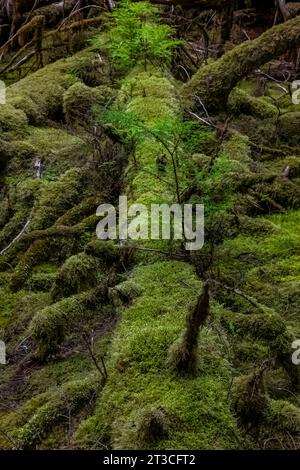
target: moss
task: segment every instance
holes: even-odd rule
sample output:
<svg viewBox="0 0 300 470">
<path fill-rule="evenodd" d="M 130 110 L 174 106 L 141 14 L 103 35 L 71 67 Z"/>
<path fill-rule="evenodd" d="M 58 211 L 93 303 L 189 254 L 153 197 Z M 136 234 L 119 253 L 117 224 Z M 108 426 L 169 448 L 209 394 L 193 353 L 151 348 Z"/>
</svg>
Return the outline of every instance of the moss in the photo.
<svg viewBox="0 0 300 470">
<path fill-rule="evenodd" d="M 190 200 L 198 202 L 207 196 L 212 215 L 219 211 L 220 233 L 216 248 L 214 273 L 220 275 L 220 282 L 241 290 L 247 295 L 248 301 L 228 290 L 214 289 L 216 299 L 235 310 L 229 313 L 213 300 L 210 316 L 202 329 L 193 376 L 181 378 L 165 366 L 170 348 L 182 333 L 189 306 L 195 299 L 201 286 L 192 267 L 185 262 L 161 261 L 162 255 L 135 250 L 135 268 L 129 275 L 126 254 L 115 244 L 94 239 L 97 220 L 94 209 L 106 198 L 106 194 L 93 193 L 92 148 L 86 141 L 83 129 L 75 129 L 78 136 L 54 126 L 62 125 L 64 105 L 69 125 L 78 118 L 78 110 L 88 119 L 95 105 L 108 105 L 115 95 L 106 85 L 94 86 L 108 81 L 107 62 L 102 67 L 94 52 L 85 52 L 47 67 L 41 74 L 22 81 L 9 91 L 10 113 L 22 109 L 19 130 L 6 128 L 5 143 L 1 154 L 8 192 L 1 204 L 1 217 L 6 225 L 0 237 L 4 247 L 15 236 L 32 212 L 32 223 L 29 230 L 3 260 L 1 266 L 5 271 L 1 280 L 0 296 L 3 300 L 3 314 L 0 319 L 8 337 L 10 351 L 27 336 L 25 346 L 48 363 L 31 363 L 27 388 L 18 395 L 16 413 L 8 418 L 9 426 L 25 448 L 63 446 L 68 424 L 60 419 L 72 408 L 75 424 L 80 423 L 73 445 L 83 448 L 232 449 L 244 445 L 232 406 L 232 399 L 243 422 L 259 423 L 261 435 L 265 436 L 282 412 L 267 400 L 263 378 L 253 396 L 245 391 L 253 390 L 254 373 L 248 374 L 253 367 L 260 366 L 266 357 L 277 360 L 270 366 L 280 368 L 285 388 L 296 393 L 297 372 L 290 362 L 292 337 L 297 337 L 297 316 L 299 308 L 299 211 L 294 210 L 271 217 L 249 218 L 252 213 L 269 213 L 272 199 L 284 208 L 298 206 L 299 167 L 297 152 L 281 147 L 276 154 L 266 149 L 254 149 L 248 138 L 230 129 L 217 150 L 214 138 L 208 146 L 205 132 L 200 127 L 190 140 L 198 141 L 180 144 L 178 167 L 180 190 L 185 191 L 197 178 L 198 188 Z M 154 69 L 145 72 L 137 68 L 123 83 L 114 107 L 134 113 L 148 126 L 156 128 L 181 118 L 175 85 L 170 77 Z M 173 202 L 175 193 L 172 169 L 168 160 L 163 173 L 158 171 L 157 162 L 163 151 L 162 144 L 145 133 L 135 146 L 135 163 L 130 160 L 122 182 L 131 202 Z M 94 415 L 86 420 L 86 412 L 77 414 L 64 385 L 75 376 L 79 385 L 94 367 L 90 358 L 81 351 L 81 336 L 83 329 L 107 331 L 115 320 L 115 310 L 121 314 L 112 342 L 108 363 L 108 380 Z M 252 127 L 250 138 L 275 146 L 274 107 L 264 98 L 254 98 L 243 91 L 235 90 L 230 99 L 231 111 L 252 114 L 263 121 L 245 116 L 234 122 L 233 128 Z M 40 181 L 33 178 L 33 163 L 37 156 L 42 157 L 43 177 Z M 149 241 L 149 248 L 173 249 L 173 244 Z M 40 91 L 46 72 L 50 78 L 49 90 Z M 57 122 L 50 127 L 36 128 L 27 124 L 49 124 L 49 117 Z M 32 289 L 43 292 L 11 291 L 6 287 L 9 281 L 14 289 Z M 53 298 L 60 301 L 50 305 L 49 287 L 54 283 Z M 99 284 L 103 274 L 108 278 L 111 289 Z M 288 428 L 294 437 L 295 427 L 288 425 L 278 431 L 281 436 Z M 290 167 L 289 179 L 282 178 L 280 174 L 286 166 Z M 230 395 L 232 375 L 245 374 L 237 379 Z M 15 376 L 11 370 L 4 380 L 7 384 Z M 296 422 L 293 410 L 287 410 L 292 422 Z M 165 135 L 168 141 L 174 137 L 168 128 Z M 51 354 L 62 353 L 51 363 Z M 22 405 L 34 393 L 40 395 Z M 115 302 L 117 309 L 106 305 L 110 301 Z M 96 346 L 96 353 L 102 355 L 102 347 Z M 254 436 L 252 446 L 261 438 Z M 281 141 L 291 138 L 280 134 Z M 104 178 L 101 169 L 97 181 Z M 268 381 L 268 392 L 274 394 Z M 124 273 L 116 278 L 115 271 Z"/>
<path fill-rule="evenodd" d="M 289 432 L 293 434 L 298 434 L 300 431 L 300 409 L 287 401 L 283 400 L 269 400 L 268 405 L 265 411 L 264 416 L 267 424 L 272 428 L 276 428 L 277 430 Z"/>
<path fill-rule="evenodd" d="M 142 410 L 140 419 L 137 425 L 137 431 L 139 440 L 147 445 L 152 444 L 156 441 L 166 438 L 168 435 L 170 426 L 172 422 L 171 416 L 162 408 L 158 407 L 153 409 L 147 410 Z"/>
<path fill-rule="evenodd" d="M 1 105 L 0 112 L 0 128 L 2 133 L 7 133 L 6 137 L 14 137 L 19 136 L 26 135 L 27 127 L 27 118 L 25 113 L 21 110 L 15 109 L 12 105 L 8 103 L 9 104 Z"/>
<path fill-rule="evenodd" d="M 74 74 L 76 67 L 84 76 L 85 70 L 88 74 L 94 58 L 94 53 L 90 50 L 85 50 L 69 58 L 60 60 L 41 69 L 27 77 L 10 86 L 7 91 L 7 97 L 8 103 L 18 109 L 22 110 L 27 116 L 30 123 L 37 125 L 44 125 L 45 119 L 49 117 L 53 119 L 62 115 L 62 105 L 63 95 L 66 89 L 70 87 L 77 79 Z M 94 71 L 94 74 L 101 73 L 98 66 Z M 105 75 L 104 67 L 101 68 Z"/>
<path fill-rule="evenodd" d="M 262 99 L 254 97 L 250 95 L 242 89 L 236 88 L 231 92 L 229 97 L 228 106 L 230 111 L 237 115 L 242 114 L 248 114 L 257 117 L 261 119 L 273 117 L 276 117 L 277 113 L 276 107 L 268 103 Z"/>
<path fill-rule="evenodd" d="M 79 380 L 84 380 L 87 375 L 91 372 L 95 372 L 94 364 L 88 354 L 84 352 L 79 352 L 76 354 L 58 361 L 45 364 L 39 368 L 33 370 L 29 380 L 31 390 L 37 395 L 46 392 L 51 388 L 53 388 L 64 385 L 67 382 L 74 380 L 74 376 Z M 98 338 L 95 343 L 95 349 L 98 354 Z M 32 393 L 33 392 L 24 394 L 29 397 L 33 394 Z M 107 351 L 104 348 L 104 353 Z"/>
<path fill-rule="evenodd" d="M 49 247 L 46 240 L 36 240 L 30 247 L 21 258 L 21 259 L 17 265 L 15 270 L 11 278 L 10 282 L 10 286 L 12 290 L 16 291 L 23 287 L 31 272 L 34 266 L 39 262 L 43 260 L 46 260 L 49 255 Z"/>
<path fill-rule="evenodd" d="M 289 376 L 291 381 L 292 386 L 298 389 L 300 382 L 300 372 L 299 367 L 292 362 L 291 357 L 293 351 L 291 347 L 292 344 L 295 339 L 294 335 L 289 331 L 284 334 L 280 335 L 272 341 L 272 347 L 275 354 L 276 358 L 279 363 L 285 370 Z"/>
<path fill-rule="evenodd" d="M 79 136 L 72 135 L 64 130 L 49 127 L 41 128 L 29 127 L 29 134 L 25 142 L 33 146 L 36 155 L 41 158 L 42 166 L 42 179 L 51 180 L 59 178 L 64 172 L 75 166 L 81 166 L 86 162 L 87 154 L 90 150 L 89 144 Z M 23 169 L 22 175 L 24 175 L 24 170 L 31 174 L 33 173 L 34 160 L 30 160 L 25 168 L 23 163 Z M 22 169 L 22 162 L 17 154 L 15 166 L 17 166 L 19 162 Z"/>
<path fill-rule="evenodd" d="M 36 267 L 33 267 L 31 276 L 30 276 L 25 285 L 26 289 L 34 291 L 42 291 L 46 292 L 50 290 L 55 279 L 58 268 L 55 264 L 45 262 L 37 265 Z"/>
<path fill-rule="evenodd" d="M 276 228 L 272 222 L 266 218 L 260 217 L 255 218 L 245 215 L 239 217 L 240 231 L 243 234 L 255 236 L 259 235 L 264 236 L 276 231 Z"/>
<path fill-rule="evenodd" d="M 288 375 L 282 366 L 273 369 L 266 372 L 265 380 L 266 386 L 269 396 L 273 399 L 285 399 L 290 400 L 292 396 L 290 393 L 291 383 L 290 379 Z"/>
<path fill-rule="evenodd" d="M 8 154 L 10 160 L 9 164 L 7 168 L 7 174 L 13 174 L 18 176 L 21 172 L 24 178 L 24 172 L 30 168 L 30 174 L 28 171 L 28 176 L 32 176 L 33 172 L 34 172 L 33 165 L 34 160 L 37 155 L 35 148 L 29 142 L 22 140 L 14 140 L 10 145 L 9 149 Z"/>
<path fill-rule="evenodd" d="M 136 114 L 144 120 L 158 120 L 163 116 L 179 112 L 179 106 L 174 94 L 174 85 L 161 72 L 156 69 L 151 70 L 147 72 L 142 72 L 136 67 L 124 81 L 118 97 L 118 102 L 129 105 L 128 109 Z M 154 107 L 151 100 L 156 100 L 156 104 Z M 142 104 L 150 103 L 147 107 Z"/>
<path fill-rule="evenodd" d="M 131 280 L 127 280 L 109 290 L 109 296 L 113 304 L 117 307 L 123 304 L 127 304 L 131 302 L 135 299 L 141 294 L 141 290 L 140 286 Z"/>
<path fill-rule="evenodd" d="M 257 425 L 259 421 L 261 421 L 267 402 L 267 398 L 264 381 L 264 378 L 260 370 L 249 374 L 238 377 L 233 383 L 232 392 L 234 408 L 243 423 L 250 423 L 253 425 Z"/>
<path fill-rule="evenodd" d="M 80 253 L 69 258 L 68 258 L 58 272 L 55 278 L 51 293 L 53 300 L 57 301 L 63 297 L 67 297 L 69 296 L 91 288 L 103 279 L 103 267 L 97 258 L 89 256 L 84 253 Z"/>
<path fill-rule="evenodd" d="M 300 122 L 300 112 L 295 112 L 293 113 L 289 113 L 284 115 L 280 117 L 278 129 L 279 134 L 283 140 L 295 145 L 299 144 L 300 140 L 299 132 Z"/>
<path fill-rule="evenodd" d="M 10 291 L 6 286 L 0 288 L 1 307 L 0 322 L 0 330 L 1 340 L 5 336 L 7 343 L 7 347 L 9 358 L 11 353 L 14 358 L 15 350 L 23 339 L 24 330 L 36 312 L 42 309 L 49 304 L 49 296 L 44 293 L 29 292 L 25 290 L 20 290 L 15 293 Z M 19 350 L 20 354 L 24 353 L 26 348 L 22 349 L 22 346 Z M 30 350 L 30 344 L 29 346 L 28 351 Z"/>
<path fill-rule="evenodd" d="M 285 323 L 278 314 L 266 313 L 262 314 L 254 314 L 248 315 L 235 313 L 229 314 L 230 313 L 224 314 L 221 321 L 226 326 L 234 329 L 235 332 L 240 335 L 247 333 L 257 338 L 262 338 L 270 340 L 275 339 L 280 335 L 284 333 L 286 329 Z"/>
<path fill-rule="evenodd" d="M 16 437 L 21 447 L 27 449 L 34 448 L 36 444 L 42 440 L 45 435 L 47 435 L 55 423 L 62 420 L 62 415 L 73 412 L 85 404 L 90 402 L 99 386 L 99 379 L 93 375 L 83 380 L 68 382 L 59 389 L 53 393 L 52 397 L 45 403 L 36 409 L 34 413 L 22 427 L 16 432 Z"/>
<path fill-rule="evenodd" d="M 68 75 L 57 72 L 52 72 L 48 69 L 51 65 L 37 72 L 36 79 L 30 78 L 32 80 L 24 79 L 11 86 L 8 90 L 8 97 L 9 101 L 15 108 L 23 111 L 27 116 L 30 124 L 37 125 L 43 125 L 45 119 L 48 117 L 54 118 L 62 113 L 62 99 L 65 88 L 72 84 L 72 78 Z M 47 84 L 45 87 L 45 80 Z"/>
<path fill-rule="evenodd" d="M 81 424 L 76 435 L 77 442 L 81 447 L 106 446 L 115 449 L 157 448 L 162 449 L 209 449 L 213 440 L 216 448 L 236 448 L 238 440 L 237 426 L 226 397 L 230 381 L 230 367 L 223 343 L 218 342 L 214 333 L 208 328 L 203 329 L 203 341 L 199 350 L 199 374 L 186 380 L 178 376 L 165 366 L 169 348 L 182 333 L 189 305 L 195 300 L 201 285 L 192 267 L 186 263 L 171 261 L 157 261 L 151 252 L 151 256 L 139 255 L 141 266 L 135 268 L 124 285 L 126 294 L 137 288 L 139 295 L 120 305 L 121 319 L 113 339 L 108 364 L 108 379 L 94 417 Z M 138 116 L 146 125 L 160 127 L 162 122 L 174 123 L 179 113 L 179 105 L 173 83 L 165 76 L 154 69 L 146 73 L 136 70 L 123 83 L 115 105 Z M 136 164 L 129 165 L 126 175 L 127 192 L 131 201 L 142 202 L 148 206 L 152 203 L 174 201 L 175 190 L 168 181 L 173 181 L 171 162 L 166 165 L 165 182 L 155 176 L 157 172 L 157 157 L 164 152 L 161 143 L 147 135 L 138 141 L 135 150 Z M 158 423 L 157 410 L 164 410 L 162 414 L 181 426 L 170 426 L 167 431 L 151 441 L 152 422 Z M 189 152 L 182 153 L 179 170 L 182 184 L 186 181 L 186 170 L 190 167 Z M 211 356 L 219 358 L 212 366 Z M 151 241 L 148 245 L 152 248 L 158 245 Z M 166 132 L 167 138 L 172 139 L 173 134 Z M 160 422 L 160 429 L 165 426 Z M 218 425 L 215 419 L 218 415 Z"/>
<path fill-rule="evenodd" d="M 14 237 L 18 235 L 24 226 L 28 219 L 28 215 L 23 208 L 15 212 L 5 224 L 4 228 L 0 231 L 0 239 L 1 247 L 4 248 L 14 239 Z"/>
<path fill-rule="evenodd" d="M 17 300 L 17 297 L 5 287 L 0 287 L 0 301 L 1 305 L 0 326 L 0 332 L 2 332 L 4 328 L 8 325 L 12 317 L 15 304 Z"/>
<path fill-rule="evenodd" d="M 281 24 L 269 29 L 255 39 L 250 41 L 243 42 L 226 53 L 218 60 L 212 61 L 205 66 L 200 68 L 193 76 L 182 88 L 181 93 L 186 102 L 187 107 L 195 107 L 199 104 L 194 98 L 195 93 L 199 94 L 206 107 L 208 107 L 213 111 L 221 109 L 225 107 L 230 93 L 237 84 L 254 70 L 285 53 L 290 49 L 297 47 L 298 40 L 299 18 L 296 18 L 290 21 L 288 25 Z"/>
<path fill-rule="evenodd" d="M 81 82 L 77 82 L 64 93 L 63 100 L 63 109 L 65 116 L 66 122 L 72 126 L 81 125 L 83 126 L 89 124 L 92 118 L 95 117 L 96 108 L 102 106 L 107 106 L 112 102 L 115 95 L 112 89 L 106 86 L 101 86 L 93 88 L 87 86 Z"/>
<path fill-rule="evenodd" d="M 208 282 L 203 287 L 202 292 L 195 303 L 189 307 L 189 312 L 186 319 L 186 326 L 181 338 L 174 343 L 169 352 L 168 365 L 179 374 L 196 374 L 198 364 L 199 334 L 205 323 L 209 314 L 209 303 L 210 299 Z"/>
<path fill-rule="evenodd" d="M 103 261 L 109 265 L 110 264 L 115 262 L 119 260 L 120 256 L 120 251 L 118 246 L 112 241 L 93 240 L 86 245 L 85 250 L 86 254 L 99 258 Z"/>
<path fill-rule="evenodd" d="M 273 215 L 267 218 L 273 226 L 272 230 L 263 236 L 249 236 L 241 235 L 231 240 L 227 240 L 218 251 L 218 257 L 221 261 L 225 255 L 228 263 L 227 266 L 228 271 L 233 270 L 241 272 L 249 271 L 250 265 L 255 266 L 260 266 L 273 261 L 282 259 L 284 254 L 285 259 L 298 253 L 299 239 L 299 233 L 298 229 L 300 221 L 300 212 L 298 211 L 289 211 L 284 214 Z"/>
<path fill-rule="evenodd" d="M 57 221 L 58 224 L 67 225 L 72 225 L 77 223 L 84 218 L 91 215 L 91 214 L 95 214 L 96 209 L 102 200 L 102 196 L 96 194 L 93 196 L 89 196 L 85 198 L 73 207 L 64 213 Z M 89 254 L 94 254 L 92 253 L 86 253 Z"/>
<path fill-rule="evenodd" d="M 257 340 L 253 341 L 253 338 L 251 338 L 251 333 L 239 341 L 233 343 L 235 356 L 235 360 L 239 367 L 244 370 L 248 370 L 254 364 L 260 364 L 264 361 L 266 357 L 269 357 L 270 353 L 270 349 L 269 345 Z"/>
<path fill-rule="evenodd" d="M 5 415 L 3 421 L 3 425 L 5 425 L 5 429 L 11 434 L 9 435 L 15 434 L 18 429 L 21 423 L 25 423 L 35 411 L 51 398 L 51 392 L 46 392 L 33 397 L 24 403 L 19 408 L 17 413 L 12 412 Z M 12 441 L 4 439 L 4 441 L 1 437 L 1 446 L 5 449 L 11 449 Z M 16 444 L 19 444 L 18 440 L 15 439 Z"/>
<path fill-rule="evenodd" d="M 26 285 L 26 288 L 33 291 L 41 291 L 46 292 L 50 291 L 53 284 L 55 278 L 53 275 L 46 273 L 39 273 L 37 274 L 33 274 L 28 281 Z"/>
<path fill-rule="evenodd" d="M 295 179 L 292 181 L 286 178 L 281 177 L 274 179 L 273 183 L 268 186 L 262 183 L 256 185 L 255 189 L 257 193 L 260 206 L 261 204 L 262 209 L 269 212 L 271 208 L 277 212 L 282 212 L 284 207 L 291 209 L 296 209 L 300 207 L 300 200 L 299 179 Z"/>
<path fill-rule="evenodd" d="M 47 183 L 43 186 L 41 194 L 34 212 L 33 219 L 30 226 L 32 230 L 48 227 L 61 215 L 77 203 L 82 199 L 82 191 L 81 193 L 84 177 L 84 172 L 78 168 L 72 168 L 65 173 L 56 181 Z"/>
<path fill-rule="evenodd" d="M 105 450 L 107 447 L 108 437 L 104 429 L 108 429 L 103 427 L 103 423 L 99 424 L 98 417 L 94 415 L 82 421 L 76 431 L 75 436 L 76 445 L 78 448 L 88 450 L 95 447 L 95 441 L 97 440 L 97 436 L 102 435 L 103 437 L 101 441 L 98 440 L 97 449 Z"/>
<path fill-rule="evenodd" d="M 107 293 L 105 287 L 93 290 L 66 298 L 43 309 L 35 315 L 30 324 L 29 328 L 29 332 L 32 336 L 37 346 L 37 355 L 43 359 L 57 351 L 58 346 L 62 343 L 68 333 L 75 330 L 77 331 L 79 336 L 83 334 L 84 328 L 88 321 L 96 317 L 100 320 L 109 317 L 111 312 L 103 307 L 107 300 Z"/>
<path fill-rule="evenodd" d="M 184 263 L 166 261 L 139 267 L 133 271 L 132 280 L 140 285 L 141 293 L 129 308 L 124 309 L 121 322 L 114 337 L 108 366 L 109 376 L 96 414 L 97 418 L 88 421 L 86 428 L 83 422 L 82 427 L 88 435 L 83 436 L 83 431 L 79 429 L 78 434 L 85 443 L 109 438 L 112 448 L 117 449 L 124 448 L 135 449 L 147 447 L 139 431 L 142 418 L 140 410 L 163 409 L 165 413 L 181 423 L 181 426 L 171 426 L 168 435 L 151 444 L 151 448 L 179 448 L 189 449 L 194 448 L 209 449 L 214 438 L 216 448 L 236 448 L 236 443 L 231 437 L 237 434 L 236 425 L 226 398 L 226 390 L 229 385 L 230 379 L 228 364 L 222 357 L 224 353 L 222 346 L 208 335 L 200 354 L 205 365 L 211 355 L 211 346 L 215 345 L 218 361 L 203 368 L 203 373 L 191 379 L 183 379 L 176 376 L 165 367 L 168 350 L 183 329 L 188 306 L 194 297 L 193 290 L 186 287 L 186 283 L 198 290 L 199 284 L 190 266 Z M 215 420 L 214 416 L 218 416 L 218 426 Z"/>
</svg>

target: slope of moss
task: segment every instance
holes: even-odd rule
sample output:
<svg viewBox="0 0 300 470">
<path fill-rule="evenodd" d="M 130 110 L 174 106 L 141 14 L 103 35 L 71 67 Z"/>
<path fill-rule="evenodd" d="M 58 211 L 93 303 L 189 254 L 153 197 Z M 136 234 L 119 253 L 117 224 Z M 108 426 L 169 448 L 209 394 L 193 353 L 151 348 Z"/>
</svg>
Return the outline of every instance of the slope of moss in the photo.
<svg viewBox="0 0 300 470">
<path fill-rule="evenodd" d="M 156 448 L 171 449 L 209 449 L 214 441 L 214 448 L 223 449 L 238 448 L 238 432 L 235 420 L 231 413 L 227 395 L 231 377 L 231 367 L 226 354 L 226 348 L 220 341 L 217 333 L 208 326 L 201 334 L 199 354 L 199 371 L 196 377 L 188 378 L 177 377 L 166 365 L 169 349 L 183 329 L 187 310 L 200 288 L 200 284 L 190 266 L 184 263 L 160 261 L 153 264 L 141 267 L 133 271 L 132 278 L 140 287 L 141 294 L 128 309 L 123 310 L 122 320 L 115 334 L 109 361 L 109 379 L 98 405 L 95 417 L 83 424 L 77 434 L 78 445 L 88 446 L 99 439 L 116 449 Z M 166 435 L 149 441 L 143 435 L 147 413 L 162 409 L 165 415 Z M 91 433 L 91 421 L 95 423 Z"/>
</svg>

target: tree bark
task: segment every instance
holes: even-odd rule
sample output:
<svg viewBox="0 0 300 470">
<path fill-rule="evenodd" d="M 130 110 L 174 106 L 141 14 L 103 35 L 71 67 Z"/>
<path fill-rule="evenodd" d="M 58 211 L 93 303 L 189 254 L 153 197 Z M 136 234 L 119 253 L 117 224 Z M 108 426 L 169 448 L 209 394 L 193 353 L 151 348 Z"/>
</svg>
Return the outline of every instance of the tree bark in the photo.
<svg viewBox="0 0 300 470">
<path fill-rule="evenodd" d="M 198 341 L 200 330 L 205 323 L 209 314 L 209 305 L 210 301 L 209 286 L 208 282 L 206 282 L 203 287 L 202 291 L 198 298 L 196 303 L 190 311 L 186 320 L 186 327 L 183 336 L 177 344 L 176 342 L 171 350 L 168 362 L 171 367 L 176 371 L 183 374 L 196 372 L 197 364 Z"/>
<path fill-rule="evenodd" d="M 286 4 L 286 0 L 276 0 L 276 4 L 278 9 L 279 9 L 282 16 L 285 22 L 291 18 L 291 15 L 288 8 Z"/>
<path fill-rule="evenodd" d="M 230 93 L 240 80 L 259 67 L 273 59 L 300 45 L 300 16 L 297 17 L 282 24 L 274 26 L 259 37 L 251 41 L 244 42 L 225 54 L 221 58 L 210 64 L 198 70 L 189 82 L 184 85 L 181 90 L 183 99 L 188 109 L 196 109 L 199 104 L 199 100 L 195 95 L 199 97 L 204 104 L 206 108 L 212 111 L 216 111 L 225 107 Z"/>
<path fill-rule="evenodd" d="M 224 46 L 226 42 L 230 40 L 231 30 L 233 25 L 234 11 L 234 5 L 232 4 L 232 5 L 227 7 L 222 10 L 221 18 L 221 22 L 220 43 L 220 47 L 219 56 L 223 55 L 224 50 Z"/>
</svg>

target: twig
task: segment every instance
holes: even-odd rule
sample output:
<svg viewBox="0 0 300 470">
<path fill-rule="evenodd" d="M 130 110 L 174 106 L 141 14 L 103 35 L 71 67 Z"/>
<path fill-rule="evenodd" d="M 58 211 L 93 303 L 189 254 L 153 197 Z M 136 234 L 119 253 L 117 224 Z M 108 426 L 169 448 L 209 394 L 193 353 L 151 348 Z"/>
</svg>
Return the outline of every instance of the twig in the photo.
<svg viewBox="0 0 300 470">
<path fill-rule="evenodd" d="M 13 239 L 11 243 L 0 252 L 0 256 L 5 254 L 8 249 L 19 240 L 24 233 L 28 227 L 31 221 L 30 217 L 26 222 L 20 233 Z"/>
<path fill-rule="evenodd" d="M 206 119 L 202 118 L 195 113 L 190 111 L 188 111 L 188 114 L 192 116 L 201 122 L 211 127 L 217 128 L 217 126 L 216 126 L 210 122 Z"/>
</svg>

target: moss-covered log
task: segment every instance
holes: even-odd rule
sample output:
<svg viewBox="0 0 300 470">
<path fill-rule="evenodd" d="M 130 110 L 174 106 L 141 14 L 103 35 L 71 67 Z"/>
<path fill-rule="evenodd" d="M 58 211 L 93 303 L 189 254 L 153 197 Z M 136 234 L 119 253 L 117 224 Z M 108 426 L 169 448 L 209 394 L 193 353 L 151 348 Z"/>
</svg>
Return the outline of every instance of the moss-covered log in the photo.
<svg viewBox="0 0 300 470">
<path fill-rule="evenodd" d="M 217 110 L 225 106 L 229 95 L 231 91 L 237 84 L 241 80 L 254 70 L 273 59 L 300 45 L 300 16 L 299 16 L 287 22 L 273 27 L 254 40 L 245 42 L 236 47 L 227 53 L 220 59 L 198 70 L 191 80 L 182 87 L 182 95 L 188 108 L 195 108 L 199 103 L 198 99 L 195 99 L 195 95 L 201 98 L 207 108 L 211 110 Z"/>
</svg>

